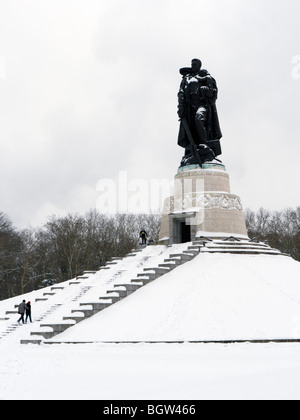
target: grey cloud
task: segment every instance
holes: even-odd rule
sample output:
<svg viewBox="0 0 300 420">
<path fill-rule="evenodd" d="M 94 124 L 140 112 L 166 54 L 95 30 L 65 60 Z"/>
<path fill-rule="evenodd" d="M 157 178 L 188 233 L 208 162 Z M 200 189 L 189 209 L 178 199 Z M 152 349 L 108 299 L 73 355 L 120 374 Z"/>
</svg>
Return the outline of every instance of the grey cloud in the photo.
<svg viewBox="0 0 300 420">
<path fill-rule="evenodd" d="M 0 56 L 5 58 L 6 68 L 5 79 L 0 79 L 0 198 L 0 210 L 7 212 L 18 226 L 41 222 L 51 212 L 85 211 L 97 201 L 96 183 L 102 178 L 117 179 L 119 170 L 126 170 L 132 178 L 173 178 L 183 151 L 176 146 L 178 125 L 176 112 L 178 87 L 180 82 L 179 67 L 189 65 L 191 59 L 198 56 L 218 82 L 220 92 L 218 105 L 223 133 L 223 160 L 231 175 L 232 187 L 242 198 L 245 205 L 255 208 L 261 206 L 276 208 L 298 205 L 299 174 L 298 164 L 299 142 L 297 137 L 300 81 L 292 77 L 292 58 L 300 54 L 298 20 L 300 6 L 298 0 L 287 0 L 284 4 L 276 0 L 209 0 L 174 0 L 144 1 L 131 0 L 43 1 L 17 0 L 1 5 Z M 291 178 L 294 182 L 290 188 L 285 187 Z"/>
</svg>

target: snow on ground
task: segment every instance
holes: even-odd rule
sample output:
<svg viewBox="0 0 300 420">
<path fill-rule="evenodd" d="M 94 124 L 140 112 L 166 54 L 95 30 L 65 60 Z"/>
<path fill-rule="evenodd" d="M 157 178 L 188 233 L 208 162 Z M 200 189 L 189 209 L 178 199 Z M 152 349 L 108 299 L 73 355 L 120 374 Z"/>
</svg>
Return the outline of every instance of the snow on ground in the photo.
<svg viewBox="0 0 300 420">
<path fill-rule="evenodd" d="M 300 263 L 288 257 L 261 255 L 256 256 L 240 255 L 200 254 L 194 260 L 179 267 L 104 311 L 57 336 L 52 340 L 75 341 L 176 341 L 253 339 L 300 338 Z"/>
<path fill-rule="evenodd" d="M 33 302 L 33 324 L 22 325 L 0 339 L 0 399 L 57 399 L 106 399 L 110 400 L 143 399 L 300 399 L 300 343 L 274 344 L 149 344 L 100 344 L 20 345 L 20 339 L 29 337 L 30 331 L 35 331 L 40 327 L 36 321 L 40 316 L 45 323 L 59 321 L 82 302 L 96 300 L 116 283 L 129 281 L 146 267 L 155 266 L 175 250 L 163 247 L 149 247 L 134 257 L 124 259 L 107 271 L 100 271 L 77 285 L 61 284 L 66 287 L 44 302 L 34 302 L 36 297 L 41 297 L 48 288 L 9 300 L 0 302 L 0 318 L 24 298 Z M 192 261 L 181 266 L 97 315 L 80 323 L 54 338 L 67 341 L 144 340 L 195 340 L 300 338 L 300 264 L 288 257 L 279 256 L 204 255 L 200 255 Z M 14 314 L 6 321 L 0 321 L 0 333 L 5 333 L 15 322 L 18 316 Z M 89 290 L 83 294 L 83 287 L 89 286 Z"/>
<path fill-rule="evenodd" d="M 113 345 L 101 344 L 36 346 L 32 345 L 24 346 L 16 343 L 8 348 L 0 343 L 0 399 L 5 400 L 177 400 L 216 400 L 299 399 L 300 383 L 300 344 L 246 344 L 224 345 L 198 344 Z"/>
</svg>

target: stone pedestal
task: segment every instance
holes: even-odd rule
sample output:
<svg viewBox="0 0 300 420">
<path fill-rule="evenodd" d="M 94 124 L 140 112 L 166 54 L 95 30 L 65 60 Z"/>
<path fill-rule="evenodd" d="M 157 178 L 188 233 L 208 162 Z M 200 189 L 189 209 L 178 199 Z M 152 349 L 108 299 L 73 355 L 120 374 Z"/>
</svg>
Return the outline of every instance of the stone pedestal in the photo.
<svg viewBox="0 0 300 420">
<path fill-rule="evenodd" d="M 160 237 L 160 243 L 172 244 L 193 241 L 203 236 L 213 239 L 222 239 L 233 236 L 239 239 L 248 239 L 247 231 L 241 201 L 239 197 L 231 193 L 229 176 L 223 164 L 208 163 L 203 165 L 202 169 L 197 165 L 193 165 L 179 168 L 175 177 L 174 196 L 167 198 L 165 202 L 161 226 Z"/>
</svg>

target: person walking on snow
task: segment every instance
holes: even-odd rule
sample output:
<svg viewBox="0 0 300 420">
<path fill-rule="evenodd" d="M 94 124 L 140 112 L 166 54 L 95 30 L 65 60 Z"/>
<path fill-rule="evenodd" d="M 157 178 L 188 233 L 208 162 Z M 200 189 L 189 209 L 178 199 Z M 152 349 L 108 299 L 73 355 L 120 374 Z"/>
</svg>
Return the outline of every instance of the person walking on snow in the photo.
<svg viewBox="0 0 300 420">
<path fill-rule="evenodd" d="M 142 240 L 142 245 L 147 245 L 147 236 L 148 236 L 146 231 L 143 228 L 142 231 L 140 233 L 140 237 Z"/>
<path fill-rule="evenodd" d="M 21 315 L 18 321 L 17 321 L 19 324 L 21 320 L 24 325 L 24 318 L 26 302 L 24 299 L 23 301 L 18 307 L 18 314 Z"/>
<path fill-rule="evenodd" d="M 26 317 L 25 322 L 26 324 L 28 319 L 29 317 L 29 319 L 32 324 L 31 311 L 31 303 L 29 300 L 25 306 Z"/>
</svg>

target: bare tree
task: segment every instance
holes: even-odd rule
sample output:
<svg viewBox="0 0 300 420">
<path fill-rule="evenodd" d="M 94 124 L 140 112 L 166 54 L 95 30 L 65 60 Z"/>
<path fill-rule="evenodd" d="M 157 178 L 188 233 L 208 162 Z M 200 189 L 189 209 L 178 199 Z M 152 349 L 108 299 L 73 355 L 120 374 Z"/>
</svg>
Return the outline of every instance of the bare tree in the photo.
<svg viewBox="0 0 300 420">
<path fill-rule="evenodd" d="M 18 260 L 21 244 L 21 239 L 19 234 L 17 233 L 8 217 L 4 213 L 0 213 L 0 300 L 9 297 L 13 296 L 19 291 L 18 287 L 19 267 Z"/>
<path fill-rule="evenodd" d="M 253 238 L 254 237 L 262 241 L 267 241 L 271 246 L 280 250 L 285 253 L 289 254 L 296 260 L 300 261 L 300 206 L 295 209 L 290 208 L 280 211 L 269 211 L 262 208 L 256 213 L 249 209 L 246 209 L 245 214 L 246 223 L 249 236 Z"/>
</svg>

